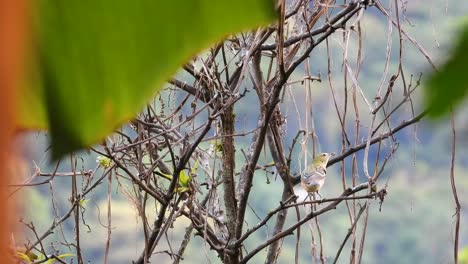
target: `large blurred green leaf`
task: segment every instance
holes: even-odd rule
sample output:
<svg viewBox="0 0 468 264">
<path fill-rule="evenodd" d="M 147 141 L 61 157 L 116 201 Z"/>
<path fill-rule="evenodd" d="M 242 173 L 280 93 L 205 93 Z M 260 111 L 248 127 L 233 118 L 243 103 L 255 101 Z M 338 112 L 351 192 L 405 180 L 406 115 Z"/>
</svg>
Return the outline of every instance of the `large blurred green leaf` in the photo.
<svg viewBox="0 0 468 264">
<path fill-rule="evenodd" d="M 439 117 L 449 112 L 452 107 L 461 102 L 468 93 L 468 74 L 467 70 L 468 56 L 468 25 L 466 25 L 459 35 L 459 40 L 446 63 L 442 67 L 439 72 L 435 72 L 430 78 L 427 84 L 426 100 L 432 117 Z"/>
<path fill-rule="evenodd" d="M 218 41 L 229 34 L 271 22 L 275 18 L 274 0 L 196 0 L 174 1 L 150 0 L 133 1 L 123 0 L 38 0 L 34 9 L 37 13 L 33 16 L 34 46 L 29 77 L 20 96 L 18 115 L 20 128 L 49 128 L 52 136 L 53 155 L 57 157 L 65 153 L 96 143 L 135 115 L 161 87 L 164 83 L 182 64 L 211 43 Z"/>
</svg>

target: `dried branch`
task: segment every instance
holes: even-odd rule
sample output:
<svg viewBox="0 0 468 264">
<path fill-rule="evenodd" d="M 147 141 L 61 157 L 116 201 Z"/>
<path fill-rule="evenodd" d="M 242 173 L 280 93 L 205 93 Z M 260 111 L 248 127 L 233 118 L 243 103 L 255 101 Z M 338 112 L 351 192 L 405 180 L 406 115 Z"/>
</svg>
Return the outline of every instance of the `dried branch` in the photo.
<svg viewBox="0 0 468 264">
<path fill-rule="evenodd" d="M 276 235 L 268 239 L 249 252 L 240 262 L 241 264 L 246 263 L 254 256 L 263 249 L 275 241 L 280 239 L 286 236 L 293 234 L 293 231 L 308 221 L 324 213 L 336 208 L 338 204 L 339 204 L 344 200 L 338 200 L 333 202 L 327 206 L 317 211 L 314 211 L 308 214 L 300 220 Z M 350 188 L 344 191 L 340 196 L 340 198 L 349 196 L 364 189 L 368 188 L 368 184 L 367 183 L 356 186 L 355 188 Z"/>
<path fill-rule="evenodd" d="M 456 144 L 456 138 L 455 119 L 453 111 L 451 114 L 452 145 L 451 152 L 450 180 L 455 206 L 455 226 L 454 249 L 454 263 L 458 263 L 458 253 L 459 243 L 460 221 L 461 207 L 458 196 L 456 187 L 454 170 L 455 168 Z"/>
<path fill-rule="evenodd" d="M 337 262 L 342 250 L 344 247 L 347 241 L 351 235 L 354 231 L 357 223 L 362 214 L 365 210 L 367 208 L 367 204 L 364 204 L 361 208 L 353 222 L 351 228 L 349 228 L 348 232 L 345 237 L 337 252 L 333 264 L 337 263 Z"/>
</svg>

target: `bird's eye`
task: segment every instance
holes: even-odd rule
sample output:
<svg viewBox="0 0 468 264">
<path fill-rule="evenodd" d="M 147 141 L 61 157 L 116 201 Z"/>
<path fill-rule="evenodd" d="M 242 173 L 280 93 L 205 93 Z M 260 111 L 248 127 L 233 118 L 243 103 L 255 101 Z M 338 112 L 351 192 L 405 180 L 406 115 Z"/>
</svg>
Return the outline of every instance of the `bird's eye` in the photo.
<svg viewBox="0 0 468 264">
<path fill-rule="evenodd" d="M 323 154 L 321 155 L 325 157 L 326 155 L 327 154 Z"/>
</svg>

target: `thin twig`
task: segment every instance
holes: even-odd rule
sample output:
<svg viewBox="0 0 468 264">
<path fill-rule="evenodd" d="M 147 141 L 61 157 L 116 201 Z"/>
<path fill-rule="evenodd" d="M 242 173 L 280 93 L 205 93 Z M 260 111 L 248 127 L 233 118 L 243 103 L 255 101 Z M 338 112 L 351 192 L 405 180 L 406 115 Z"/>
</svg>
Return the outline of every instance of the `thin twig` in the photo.
<svg viewBox="0 0 468 264">
<path fill-rule="evenodd" d="M 460 220 L 461 206 L 459 200 L 456 187 L 454 170 L 455 168 L 456 144 L 456 139 L 455 118 L 452 110 L 451 115 L 452 144 L 451 155 L 450 180 L 455 206 L 455 226 L 454 249 L 454 263 L 458 263 L 458 252 L 459 242 Z"/>
<path fill-rule="evenodd" d="M 363 212 L 364 212 L 367 207 L 367 204 L 364 204 L 361 208 L 353 222 L 351 228 L 349 228 L 348 232 L 345 237 L 337 252 L 333 264 L 337 263 L 337 262 L 342 250 L 344 247 L 348 239 L 354 231 L 356 225 Z"/>
</svg>

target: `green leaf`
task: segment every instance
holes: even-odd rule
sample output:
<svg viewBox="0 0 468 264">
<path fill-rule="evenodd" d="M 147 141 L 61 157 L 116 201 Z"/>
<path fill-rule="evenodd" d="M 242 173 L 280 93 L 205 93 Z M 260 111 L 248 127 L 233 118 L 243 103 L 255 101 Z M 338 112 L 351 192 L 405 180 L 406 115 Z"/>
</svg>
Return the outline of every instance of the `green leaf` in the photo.
<svg viewBox="0 0 468 264">
<path fill-rule="evenodd" d="M 466 67 L 468 60 L 468 23 L 460 33 L 460 37 L 455 47 L 446 63 L 440 68 L 440 71 L 433 73 L 430 77 L 427 84 L 426 99 L 426 104 L 431 111 L 428 113 L 433 117 L 439 117 L 449 112 L 454 107 L 464 99 L 468 93 L 468 75 L 466 72 Z"/>
<path fill-rule="evenodd" d="M 223 145 L 221 143 L 217 143 L 216 146 L 216 151 L 221 152 L 223 152 Z"/>
<path fill-rule="evenodd" d="M 66 257 L 72 257 L 76 255 L 70 253 L 66 253 L 64 254 L 60 254 L 62 255 L 57 256 L 57 258 L 62 259 Z M 55 258 L 51 258 L 49 259 L 44 263 L 47 264 L 52 264 L 57 262 Z"/>
<path fill-rule="evenodd" d="M 26 263 L 30 263 L 34 262 L 29 258 L 29 256 L 21 252 L 17 251 L 16 254 L 17 252 L 17 257 L 22 260 L 26 262 Z"/>
<path fill-rule="evenodd" d="M 192 177 L 194 177 L 192 176 L 196 174 L 197 167 L 198 169 L 199 162 L 200 161 L 196 160 L 195 164 L 192 168 L 190 172 L 190 176 Z"/>
<path fill-rule="evenodd" d="M 176 190 L 176 192 L 181 193 L 189 191 L 191 189 L 188 187 L 177 187 Z"/>
<path fill-rule="evenodd" d="M 162 176 L 163 177 L 169 180 L 172 180 L 172 175 L 163 173 L 160 171 L 159 172 Z"/>
<path fill-rule="evenodd" d="M 112 162 L 110 158 L 102 156 L 98 156 L 96 159 L 96 163 L 98 163 L 98 165 L 104 168 L 108 168 L 112 166 Z"/>
<path fill-rule="evenodd" d="M 179 178 L 179 183 L 181 187 L 189 187 L 189 182 L 190 182 L 192 178 L 191 175 L 186 175 L 188 174 L 184 171 L 186 170 L 182 170 L 180 173 Z"/>
<path fill-rule="evenodd" d="M 468 247 L 466 247 L 460 251 L 459 254 L 459 263 L 462 264 L 468 264 Z"/>
<path fill-rule="evenodd" d="M 68 1 L 56 0 L 39 0 L 34 2 L 33 31 L 35 38 L 31 47 L 30 67 L 18 104 L 18 128 L 38 128 L 49 129 L 52 137 L 53 157 L 57 158 L 66 153 L 97 143 L 134 116 L 162 87 L 165 82 L 181 65 L 203 49 L 230 34 L 272 22 L 276 14 L 273 0 L 215 0 L 160 1 L 156 0 L 128 1 L 124 0 L 72 0 Z"/>
<path fill-rule="evenodd" d="M 89 199 L 80 199 L 79 204 L 82 208 L 86 208 L 86 206 L 89 201 Z"/>
<path fill-rule="evenodd" d="M 185 170 L 182 170 L 179 175 L 179 185 L 176 189 L 176 192 L 182 193 L 190 190 L 190 181 L 192 180 L 192 176 L 191 173 L 187 174 Z"/>
<path fill-rule="evenodd" d="M 24 248 L 17 248 L 16 253 L 17 258 L 24 261 L 24 262 L 29 263 L 33 263 L 34 261 L 39 259 L 39 257 L 31 251 L 30 251 L 26 253 L 26 249 Z"/>
</svg>

